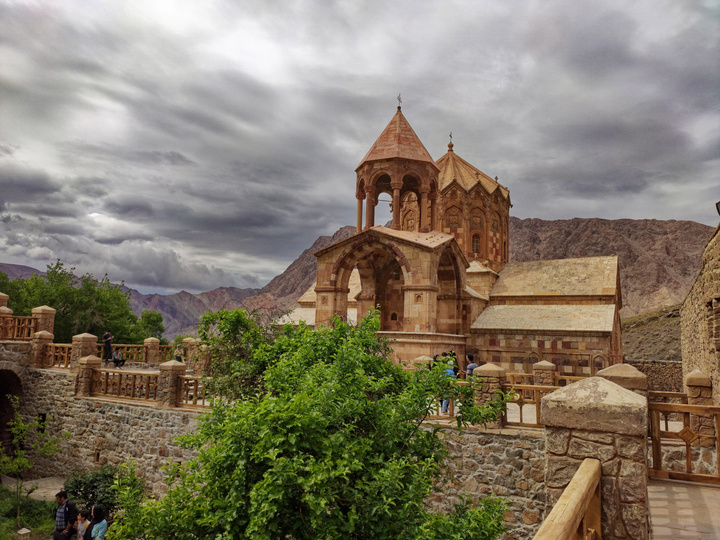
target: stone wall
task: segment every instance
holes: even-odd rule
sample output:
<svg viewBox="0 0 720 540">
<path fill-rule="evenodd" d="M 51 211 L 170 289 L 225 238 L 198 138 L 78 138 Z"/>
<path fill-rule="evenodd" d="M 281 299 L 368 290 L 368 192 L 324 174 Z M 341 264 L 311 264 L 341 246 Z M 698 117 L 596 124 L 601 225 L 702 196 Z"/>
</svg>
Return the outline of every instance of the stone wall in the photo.
<svg viewBox="0 0 720 540">
<path fill-rule="evenodd" d="M 666 391 L 683 392 L 683 367 L 681 362 L 673 361 L 661 361 L 651 360 L 649 361 L 626 361 L 626 363 L 633 366 L 648 377 L 648 389 L 651 391 Z"/>
<path fill-rule="evenodd" d="M 70 438 L 62 443 L 63 450 L 61 454 L 52 458 L 38 458 L 32 472 L 33 477 L 54 476 L 65 476 L 74 471 L 90 471 L 104 464 L 116 465 L 133 459 L 144 476 L 147 486 L 155 493 L 164 492 L 163 472 L 160 467 L 171 461 L 185 460 L 193 455 L 190 451 L 180 448 L 174 441 L 175 437 L 192 431 L 197 423 L 198 413 L 136 405 L 75 396 L 76 375 L 67 371 L 28 369 L 23 379 L 24 395 L 22 413 L 28 417 L 46 413 L 52 420 L 48 428 L 53 435 L 62 431 L 70 433 Z"/>
<path fill-rule="evenodd" d="M 509 540 L 533 538 L 545 514 L 544 455 L 545 440 L 543 431 L 530 429 L 520 430 L 507 429 L 486 431 L 474 429 L 459 432 L 453 428 L 443 428 L 440 433 L 446 442 L 449 454 L 446 464 L 446 480 L 441 486 L 441 493 L 433 495 L 430 499 L 431 508 L 449 512 L 459 500 L 458 495 L 464 495 L 475 501 L 490 494 L 500 496 L 505 499 L 509 507 L 506 517 L 508 532 L 505 538 Z"/>
<path fill-rule="evenodd" d="M 697 369 L 711 377 L 714 393 L 713 397 L 715 405 L 720 404 L 720 226 L 707 245 L 703 256 L 701 269 L 681 308 L 681 343 L 683 370 L 685 374 Z"/>
</svg>

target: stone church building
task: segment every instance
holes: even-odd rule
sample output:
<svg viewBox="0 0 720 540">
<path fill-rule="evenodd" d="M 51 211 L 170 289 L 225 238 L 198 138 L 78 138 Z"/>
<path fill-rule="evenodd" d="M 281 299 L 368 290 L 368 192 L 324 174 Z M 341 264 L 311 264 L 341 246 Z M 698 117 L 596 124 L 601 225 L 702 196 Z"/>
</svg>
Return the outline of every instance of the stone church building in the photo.
<svg viewBox="0 0 720 540">
<path fill-rule="evenodd" d="M 327 324 L 333 317 L 354 321 L 376 305 L 381 313 L 381 332 L 391 340 L 396 361 L 407 364 L 416 358 L 454 350 L 462 366 L 466 352 L 473 352 L 478 360 L 497 364 L 513 372 L 530 371 L 532 364 L 545 359 L 559 365 L 558 373 L 590 375 L 605 367 L 622 361 L 619 314 L 621 299 L 617 256 L 509 263 L 509 210 L 511 206 L 509 190 L 456 154 L 451 141 L 446 154 L 434 161 L 399 109 L 356 168 L 357 231 L 354 236 L 317 251 L 317 282 L 299 299 L 300 307 L 289 315 L 290 320 L 315 325 Z M 375 225 L 375 208 L 382 193 L 392 197 L 392 226 Z"/>
</svg>

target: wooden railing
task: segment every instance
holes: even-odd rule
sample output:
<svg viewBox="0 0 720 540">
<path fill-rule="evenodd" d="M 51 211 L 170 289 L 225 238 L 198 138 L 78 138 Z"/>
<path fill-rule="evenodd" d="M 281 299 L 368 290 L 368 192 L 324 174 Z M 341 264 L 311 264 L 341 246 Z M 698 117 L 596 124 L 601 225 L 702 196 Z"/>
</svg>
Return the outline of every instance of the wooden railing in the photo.
<svg viewBox="0 0 720 540">
<path fill-rule="evenodd" d="M 159 357 L 158 362 L 161 363 L 175 359 L 174 358 L 174 352 L 176 347 L 173 345 L 159 345 Z"/>
<path fill-rule="evenodd" d="M 36 328 L 36 320 L 29 316 L 13 316 L 0 318 L 0 339 L 29 341 L 31 340 Z"/>
<path fill-rule="evenodd" d="M 71 366 L 71 358 L 72 344 L 53 344 L 55 343 L 46 345 L 43 353 L 42 366 L 46 368 L 50 368 L 69 369 Z"/>
<path fill-rule="evenodd" d="M 190 376 L 179 376 L 180 389 L 177 395 L 177 406 L 204 407 L 211 406 L 211 402 L 207 398 L 201 378 Z"/>
<path fill-rule="evenodd" d="M 115 351 L 116 347 L 119 348 L 126 363 L 142 363 L 146 362 L 146 345 L 135 345 L 119 344 L 117 345 L 113 345 L 112 350 Z M 98 352 L 97 356 L 104 359 L 104 351 L 102 343 L 98 343 Z"/>
<path fill-rule="evenodd" d="M 509 420 L 507 406 L 504 415 L 503 424 L 508 426 L 525 427 L 532 427 L 539 428 L 544 426 L 540 421 L 540 417 L 541 397 L 558 389 L 560 387 L 554 386 L 544 386 L 528 384 L 502 384 L 502 390 L 505 394 L 514 391 L 515 397 L 508 405 L 509 407 L 516 406 L 518 410 L 519 421 Z M 525 409 L 525 405 L 532 405 L 530 411 Z"/>
<path fill-rule="evenodd" d="M 601 470 L 600 461 L 596 459 L 586 458 L 581 465 L 546 519 L 534 537 L 534 540 L 601 540 L 601 490 L 600 486 Z"/>
<path fill-rule="evenodd" d="M 155 401 L 157 397 L 157 390 L 159 375 L 158 373 L 149 373 L 145 371 L 121 371 L 98 369 L 93 371 L 92 396 L 106 397 L 110 397 L 118 399 L 135 400 Z"/>
<path fill-rule="evenodd" d="M 650 435 L 652 451 L 652 465 L 647 468 L 650 477 L 691 481 L 720 485 L 720 424 L 720 406 L 713 406 L 661 403 L 650 402 L 648 405 L 650 417 Z M 711 449 L 715 447 L 715 474 L 710 474 L 693 472 L 693 449 L 699 455 L 701 448 Z M 663 448 L 672 450 L 684 446 L 685 456 L 684 471 L 670 470 L 663 464 Z M 679 417 L 680 421 L 667 420 L 672 416 Z M 661 416 L 664 416 L 664 424 L 661 426 Z"/>
</svg>

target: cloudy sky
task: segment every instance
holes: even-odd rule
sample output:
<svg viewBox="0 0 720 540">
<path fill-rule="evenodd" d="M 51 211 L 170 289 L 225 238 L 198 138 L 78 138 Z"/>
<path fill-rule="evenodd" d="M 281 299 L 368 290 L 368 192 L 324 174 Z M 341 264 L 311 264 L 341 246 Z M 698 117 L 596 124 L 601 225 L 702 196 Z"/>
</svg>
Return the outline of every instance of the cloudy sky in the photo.
<svg viewBox="0 0 720 540">
<path fill-rule="evenodd" d="M 257 287 L 278 274 L 319 236 L 355 222 L 354 169 L 395 112 L 397 94 L 402 92 L 403 112 L 435 160 L 445 153 L 451 130 L 456 153 L 510 188 L 513 216 L 555 219 L 578 217 L 682 219 L 717 225 L 714 203 L 720 199 L 720 2 L 713 0 L 372 1 L 252 0 L 34 1 L 0 0 L 0 261 L 43 268 L 58 257 L 81 273 L 106 274 L 144 292 L 204 291 L 220 286 Z"/>
</svg>

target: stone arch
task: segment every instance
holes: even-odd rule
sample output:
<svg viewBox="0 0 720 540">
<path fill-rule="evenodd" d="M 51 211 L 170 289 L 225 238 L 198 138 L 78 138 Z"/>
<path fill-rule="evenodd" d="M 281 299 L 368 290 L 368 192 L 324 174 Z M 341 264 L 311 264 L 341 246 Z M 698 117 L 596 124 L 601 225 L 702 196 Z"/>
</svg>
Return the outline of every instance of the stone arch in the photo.
<svg viewBox="0 0 720 540">
<path fill-rule="evenodd" d="M 437 301 L 438 306 L 437 329 L 439 333 L 460 334 L 462 330 L 462 274 L 457 257 L 449 245 L 439 256 L 436 271 L 438 292 Z"/>
<path fill-rule="evenodd" d="M 591 374 L 594 375 L 599 371 L 609 366 L 606 358 L 602 355 L 594 355 L 591 364 Z"/>
<path fill-rule="evenodd" d="M 0 444 L 5 451 L 9 451 L 11 444 L 11 435 L 7 427 L 7 423 L 12 419 L 13 413 L 10 396 L 22 397 L 24 393 L 22 383 L 22 377 L 24 370 L 14 363 L 6 361 L 0 361 Z"/>
</svg>

